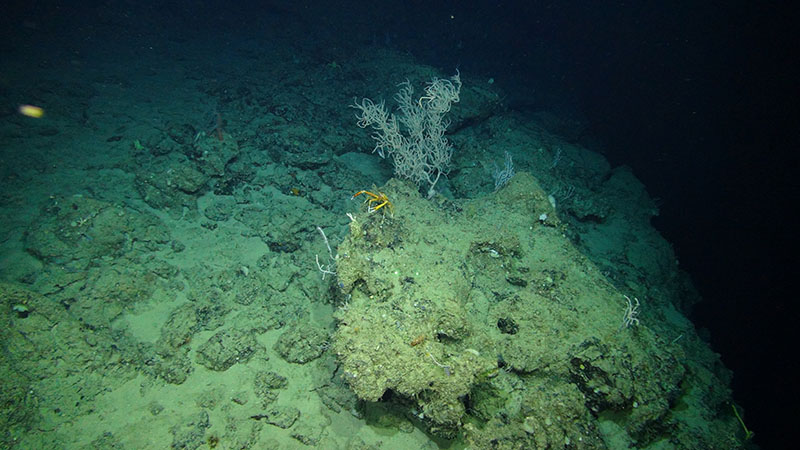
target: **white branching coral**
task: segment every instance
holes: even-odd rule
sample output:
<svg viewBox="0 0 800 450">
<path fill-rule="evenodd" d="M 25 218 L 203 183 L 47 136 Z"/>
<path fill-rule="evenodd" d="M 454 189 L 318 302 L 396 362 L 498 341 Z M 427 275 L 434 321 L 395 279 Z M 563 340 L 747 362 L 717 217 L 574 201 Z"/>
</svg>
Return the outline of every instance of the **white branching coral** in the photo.
<svg viewBox="0 0 800 450">
<path fill-rule="evenodd" d="M 413 85 L 408 81 L 399 84 L 400 90 L 394 97 L 398 107 L 399 114 L 390 113 L 385 106 L 385 102 L 376 103 L 367 98 L 355 102 L 351 106 L 361 111 L 356 116 L 358 126 L 362 128 L 372 127 L 376 145 L 372 152 L 377 152 L 382 158 L 391 157 L 394 166 L 395 174 L 399 177 L 411 180 L 421 187 L 427 184 L 429 197 L 435 193 L 435 186 L 441 176 L 447 174 L 453 149 L 445 137 L 445 132 L 450 123 L 443 118 L 445 114 L 450 111 L 451 104 L 459 101 L 461 85 L 460 75 L 457 71 L 454 76 L 448 79 L 435 78 L 426 85 L 424 95 L 415 98 Z"/>
</svg>

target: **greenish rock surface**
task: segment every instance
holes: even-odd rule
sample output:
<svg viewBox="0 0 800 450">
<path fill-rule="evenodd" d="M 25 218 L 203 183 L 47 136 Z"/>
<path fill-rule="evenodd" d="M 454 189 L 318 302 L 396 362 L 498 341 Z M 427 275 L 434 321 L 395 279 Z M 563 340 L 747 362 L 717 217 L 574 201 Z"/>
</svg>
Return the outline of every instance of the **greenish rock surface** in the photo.
<svg viewBox="0 0 800 450">
<path fill-rule="evenodd" d="M 664 428 L 686 426 L 671 410 L 671 405 L 685 393 L 683 383 L 689 382 L 683 349 L 654 332 L 635 310 L 636 321 L 626 322 L 627 295 L 632 298 L 635 293 L 619 291 L 567 238 L 567 228 L 534 177 L 521 172 L 502 190 L 478 199 L 451 202 L 443 199 L 423 200 L 413 186 L 393 179 L 381 189 L 393 203 L 393 210 L 357 214 L 344 241 L 338 248 L 336 273 L 342 294 L 333 348 L 341 364 L 342 375 L 359 399 L 370 401 L 399 401 L 434 434 L 447 438 L 459 434 L 476 448 L 487 448 L 498 439 L 510 448 L 604 448 L 599 426 L 606 421 L 613 422 L 641 442 L 653 441 Z"/>
</svg>

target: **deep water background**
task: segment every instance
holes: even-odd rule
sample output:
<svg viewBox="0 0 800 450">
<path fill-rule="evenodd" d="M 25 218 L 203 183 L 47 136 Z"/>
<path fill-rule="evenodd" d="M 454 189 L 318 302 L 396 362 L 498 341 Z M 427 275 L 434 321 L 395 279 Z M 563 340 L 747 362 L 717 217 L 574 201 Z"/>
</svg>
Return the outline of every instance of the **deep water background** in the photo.
<svg viewBox="0 0 800 450">
<path fill-rule="evenodd" d="M 630 165 L 653 197 L 660 198 L 661 213 L 653 223 L 674 246 L 682 267 L 689 272 L 705 300 L 695 308 L 693 319 L 699 328 L 707 328 L 711 344 L 734 374 L 734 396 L 746 409 L 746 421 L 764 448 L 778 448 L 791 433 L 787 426 L 797 401 L 794 385 L 795 330 L 798 319 L 791 283 L 797 273 L 792 216 L 797 205 L 797 85 L 796 54 L 792 53 L 796 22 L 787 3 L 725 2 L 723 6 L 694 2 L 566 2 L 491 1 L 396 2 L 152 2 L 96 1 L 82 2 L 7 2 L 1 21 L 0 51 L 24 51 L 68 57 L 112 32 L 120 45 L 141 46 L 142 52 L 162 39 L 180 40 L 201 33 L 222 40 L 255 39 L 266 16 L 285 16 L 288 27 L 303 27 L 297 44 L 309 48 L 382 46 L 409 53 L 449 74 L 456 67 L 472 76 L 491 78 L 507 92 L 506 104 L 521 111 L 548 111 L 581 126 L 573 135 L 582 145 L 605 154 L 613 165 Z M 1 105 L 6 112 L 15 105 Z"/>
</svg>

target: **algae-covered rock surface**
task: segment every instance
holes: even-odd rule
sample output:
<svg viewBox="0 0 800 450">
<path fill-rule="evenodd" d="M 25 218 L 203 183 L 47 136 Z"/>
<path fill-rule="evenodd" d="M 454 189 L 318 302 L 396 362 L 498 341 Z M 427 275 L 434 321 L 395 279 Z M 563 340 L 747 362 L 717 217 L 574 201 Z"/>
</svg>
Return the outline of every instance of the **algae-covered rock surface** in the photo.
<svg viewBox="0 0 800 450">
<path fill-rule="evenodd" d="M 616 431 L 643 443 L 658 441 L 668 434 L 693 433 L 688 416 L 706 413 L 716 406 L 713 399 L 684 408 L 684 416 L 673 407 L 698 380 L 688 375 L 684 349 L 650 329 L 638 292 L 617 288 L 569 240 L 552 202 L 533 176 L 521 172 L 504 188 L 491 195 L 471 200 L 422 199 L 415 187 L 393 179 L 381 189 L 393 206 L 353 215 L 349 234 L 338 248 L 336 268 L 341 293 L 333 348 L 341 364 L 342 375 L 358 397 L 369 402 L 383 401 L 398 402 L 433 434 L 449 438 L 460 434 L 476 448 L 531 448 L 604 448 Z M 713 426 L 732 427 L 732 422 L 711 422 Z M 712 446 L 713 437 L 696 432 Z"/>
</svg>

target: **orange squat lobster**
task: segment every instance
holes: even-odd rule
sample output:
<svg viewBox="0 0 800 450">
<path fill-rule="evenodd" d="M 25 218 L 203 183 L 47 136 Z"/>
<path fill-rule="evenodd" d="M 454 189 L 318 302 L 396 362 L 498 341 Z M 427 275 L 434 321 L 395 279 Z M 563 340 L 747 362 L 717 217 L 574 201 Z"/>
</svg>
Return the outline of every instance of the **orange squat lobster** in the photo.
<svg viewBox="0 0 800 450">
<path fill-rule="evenodd" d="M 368 208 L 368 212 L 371 213 L 375 212 L 385 206 L 387 206 L 391 213 L 393 210 L 393 206 L 386 195 L 380 191 L 376 194 L 365 190 L 361 190 L 352 196 L 351 199 L 355 199 L 358 195 L 364 194 L 369 197 L 366 201 Z M 373 205 L 377 203 L 377 206 Z"/>
</svg>

